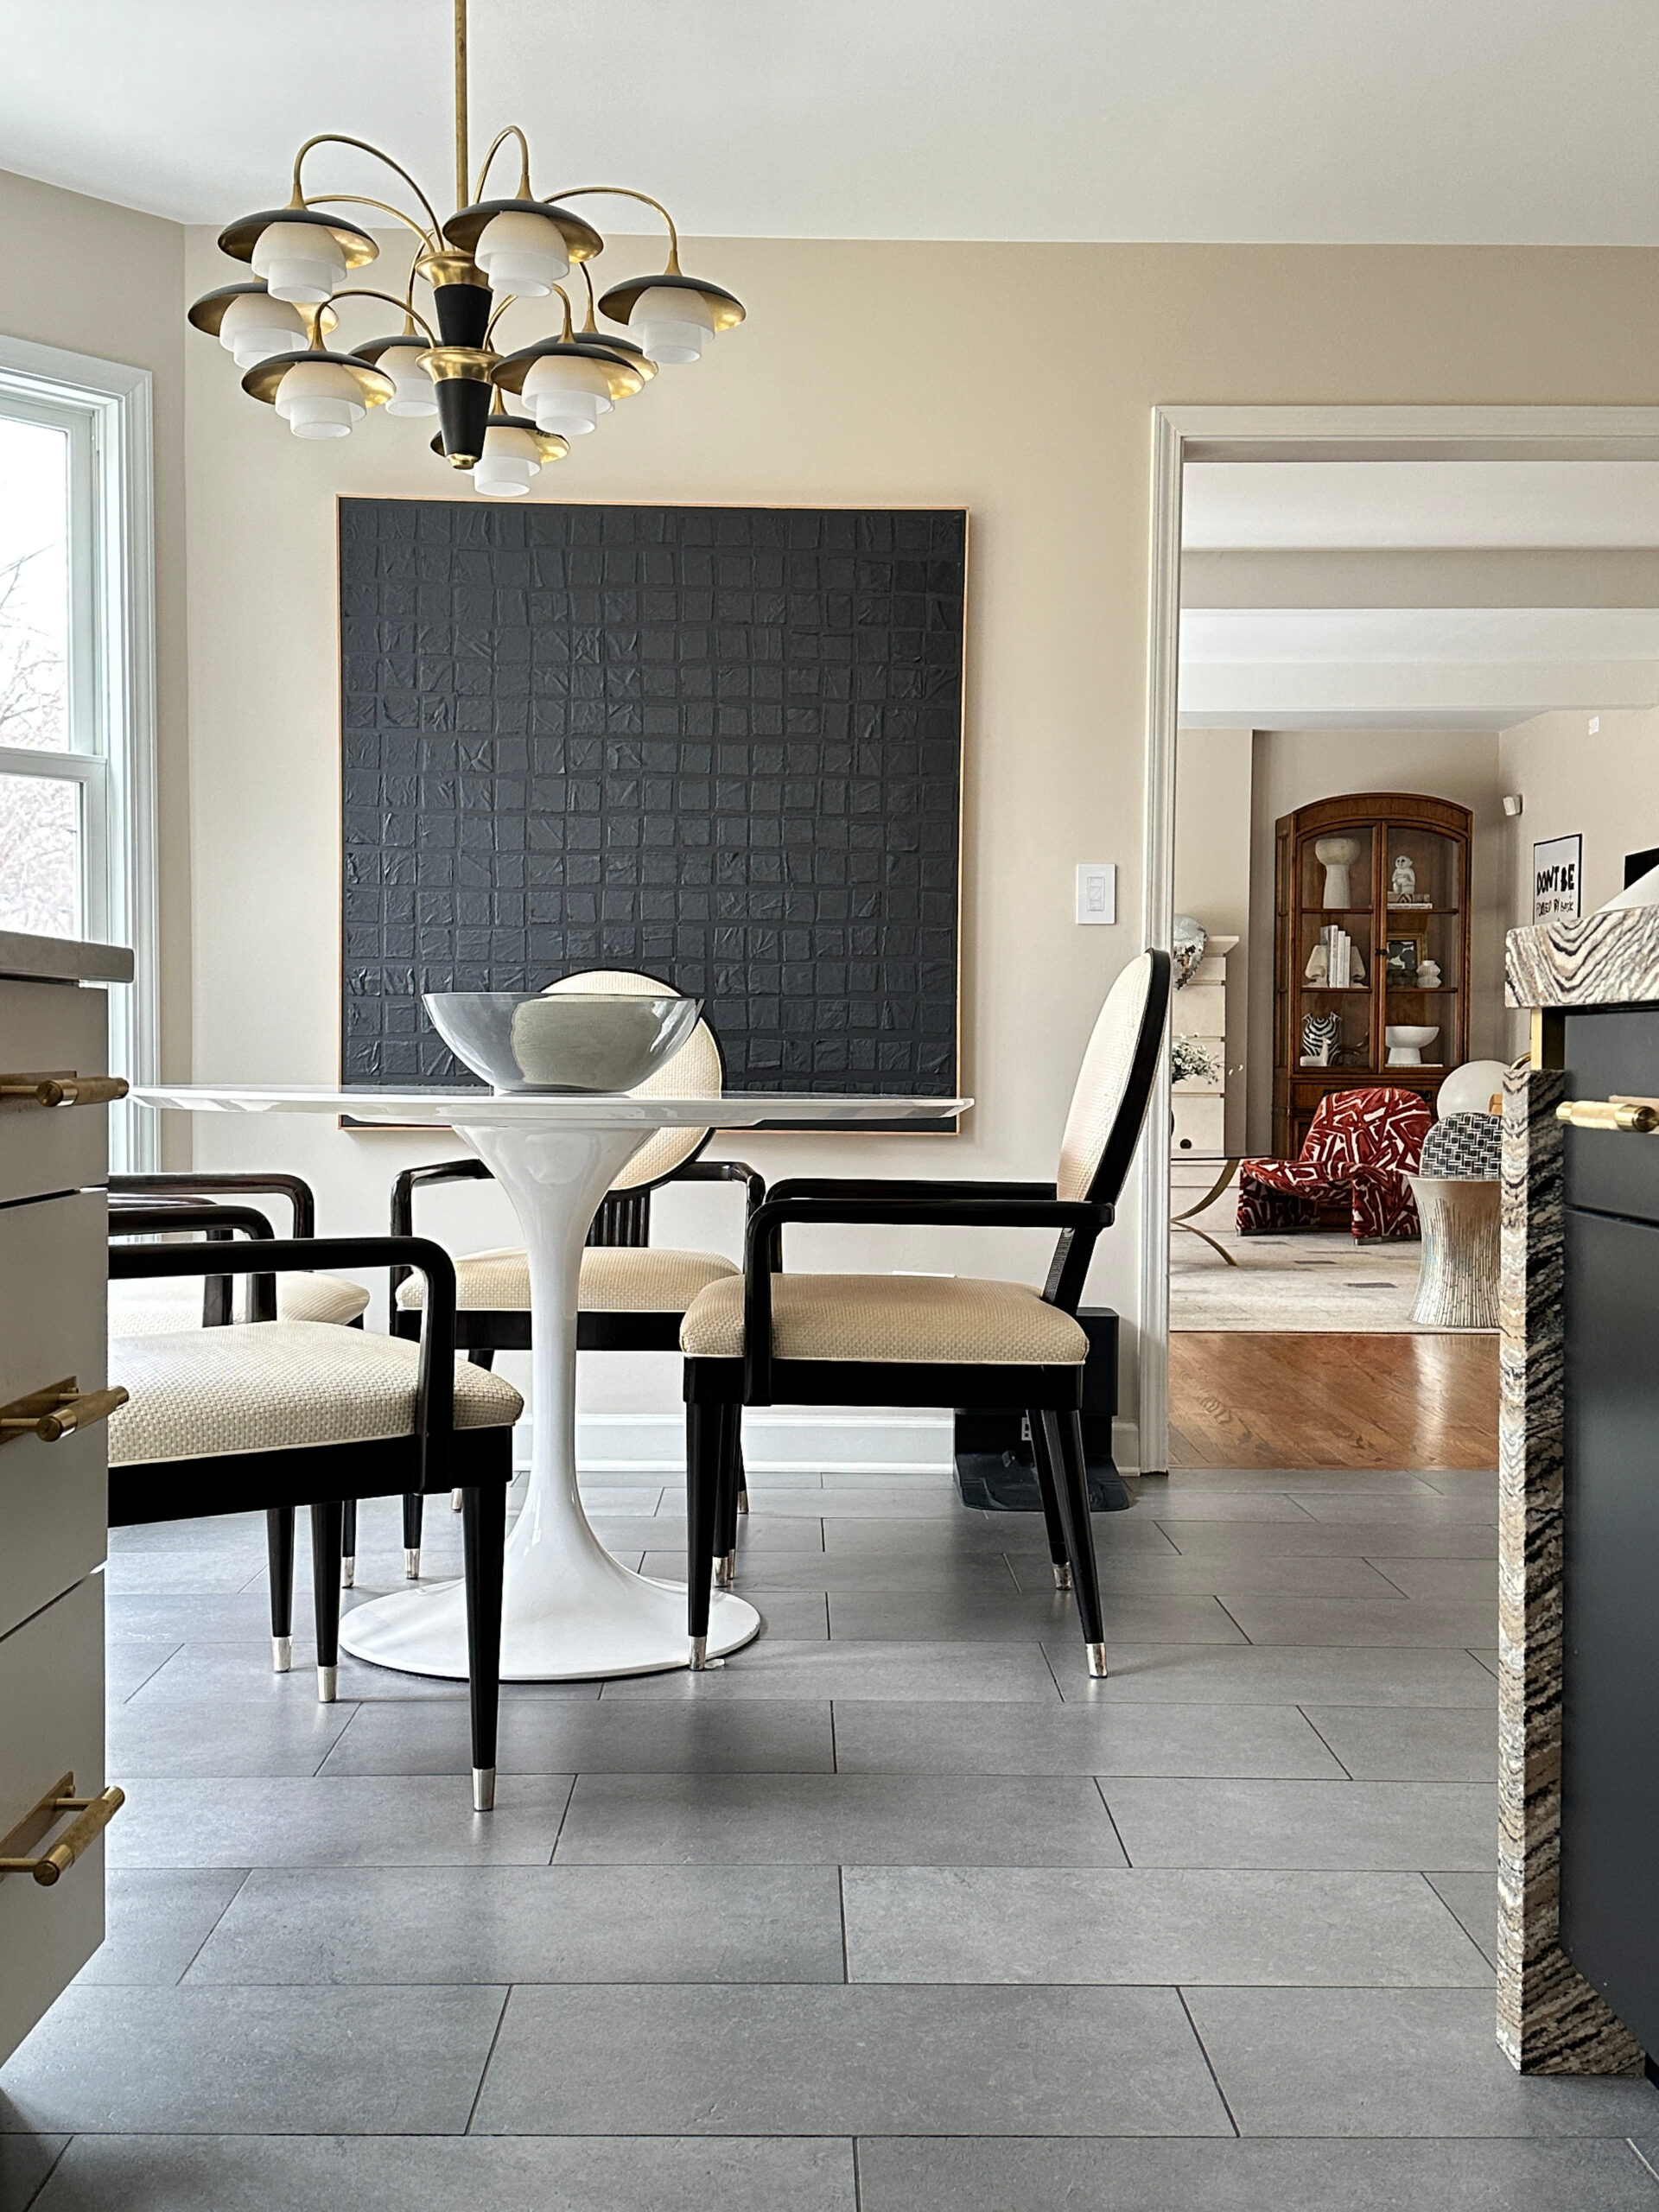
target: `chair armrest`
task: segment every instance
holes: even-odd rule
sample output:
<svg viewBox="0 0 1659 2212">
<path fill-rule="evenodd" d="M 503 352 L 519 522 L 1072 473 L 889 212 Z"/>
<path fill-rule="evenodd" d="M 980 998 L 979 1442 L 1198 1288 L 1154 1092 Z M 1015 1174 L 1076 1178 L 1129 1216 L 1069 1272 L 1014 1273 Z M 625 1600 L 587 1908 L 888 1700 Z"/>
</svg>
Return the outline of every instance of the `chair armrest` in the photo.
<svg viewBox="0 0 1659 2212">
<path fill-rule="evenodd" d="M 741 1182 L 746 1186 L 746 1225 L 767 1195 L 765 1178 L 751 1166 L 737 1160 L 712 1160 L 700 1157 L 686 1163 L 665 1179 L 669 1181 Z"/>
<path fill-rule="evenodd" d="M 248 1237 L 269 1243 L 274 1236 L 268 1217 L 251 1207 L 224 1205 L 207 1198 L 189 1197 L 182 1193 L 175 1198 L 118 1196 L 109 1210 L 107 1234 L 112 1238 L 203 1233 L 213 1242 L 232 1241 L 238 1230 Z M 228 1325 L 234 1317 L 231 1273 L 217 1268 L 204 1285 L 202 1325 Z M 254 1321 L 276 1319 L 275 1276 L 261 1272 L 250 1283 L 249 1313 Z"/>
<path fill-rule="evenodd" d="M 836 1198 L 803 1196 L 782 1199 L 774 1192 L 751 1218 L 745 1239 L 745 1398 L 750 1403 L 769 1402 L 772 1358 L 771 1276 L 782 1271 L 781 1234 L 787 1222 L 977 1227 L 1046 1227 L 1066 1232 L 1084 1231 L 1090 1250 L 1096 1233 L 1111 1224 L 1115 1211 L 1109 1204 L 1041 1198 Z M 921 1193 L 930 1187 L 921 1183 L 904 1187 Z M 891 1186 L 872 1184 L 864 1188 L 885 1192 Z"/>
<path fill-rule="evenodd" d="M 416 1188 L 450 1181 L 493 1179 L 493 1171 L 480 1159 L 468 1157 L 405 1169 L 395 1179 L 391 1193 L 390 1230 L 392 1237 L 408 1237 L 413 1235 L 413 1198 Z M 390 1293 L 395 1308 L 397 1291 L 412 1270 L 408 1265 L 395 1265 L 391 1271 Z"/>
<path fill-rule="evenodd" d="M 417 1370 L 416 1431 L 423 1488 L 444 1487 L 454 1430 L 454 1353 L 456 1281 L 453 1262 L 442 1247 L 426 1239 L 412 1237 L 348 1237 L 258 1241 L 238 1252 L 177 1244 L 114 1249 L 108 1256 L 111 1280 L 230 1273 L 267 1274 L 315 1270 L 321 1259 L 345 1268 L 400 1267 L 423 1274 L 427 1287 Z"/>
<path fill-rule="evenodd" d="M 315 1200 L 309 1185 L 298 1177 L 279 1173 L 247 1173 L 186 1170 L 110 1175 L 108 1187 L 111 1197 L 234 1194 L 283 1196 L 291 1204 L 294 1236 L 310 1236 L 315 1234 Z"/>
</svg>

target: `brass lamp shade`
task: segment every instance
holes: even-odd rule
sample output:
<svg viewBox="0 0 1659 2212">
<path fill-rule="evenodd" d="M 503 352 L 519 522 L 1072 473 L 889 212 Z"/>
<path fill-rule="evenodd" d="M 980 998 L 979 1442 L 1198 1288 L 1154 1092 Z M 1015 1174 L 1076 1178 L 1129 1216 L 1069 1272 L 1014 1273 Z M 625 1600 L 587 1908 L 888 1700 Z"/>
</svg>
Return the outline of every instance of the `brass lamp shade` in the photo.
<svg viewBox="0 0 1659 2212">
<path fill-rule="evenodd" d="M 640 296 L 647 291 L 683 289 L 700 296 L 709 309 L 716 333 L 732 328 L 745 320 L 746 309 L 734 295 L 710 283 L 678 275 L 664 273 L 631 279 L 609 289 L 598 302 L 600 312 L 613 321 L 626 324 Z"/>
<path fill-rule="evenodd" d="M 363 267 L 378 257 L 378 246 L 370 232 L 338 216 L 324 215 L 300 207 L 261 211 L 232 223 L 219 235 L 219 248 L 233 257 L 251 262 L 257 238 L 272 224 L 314 225 L 329 232 L 341 250 L 348 270 Z"/>
<path fill-rule="evenodd" d="M 551 221 L 563 233 L 569 259 L 573 264 L 594 258 L 603 250 L 604 241 L 601 233 L 578 216 L 556 203 L 518 198 L 480 201 L 461 210 L 444 224 L 444 236 L 453 245 L 470 255 L 486 226 L 496 215 L 506 213 L 532 214 Z"/>
<path fill-rule="evenodd" d="M 289 369 L 304 363 L 327 364 L 343 368 L 352 376 L 367 408 L 383 404 L 394 396 L 396 388 L 391 377 L 353 354 L 342 354 L 315 348 L 272 357 L 249 370 L 242 378 L 243 389 L 257 399 L 274 404 L 282 378 Z"/>
<path fill-rule="evenodd" d="M 612 402 L 639 393 L 646 379 L 639 360 L 630 359 L 610 339 L 598 340 L 549 340 L 527 347 L 505 358 L 493 371 L 493 380 L 502 390 L 521 393 L 526 378 L 536 362 L 547 358 L 573 358 L 594 361 L 606 374 Z"/>
<path fill-rule="evenodd" d="M 268 296 L 268 286 L 261 279 L 218 288 L 202 296 L 188 309 L 188 320 L 195 328 L 218 337 L 225 315 L 231 302 L 239 296 Z M 320 335 L 327 336 L 337 326 L 339 317 L 332 307 L 325 304 L 316 312 Z"/>
</svg>

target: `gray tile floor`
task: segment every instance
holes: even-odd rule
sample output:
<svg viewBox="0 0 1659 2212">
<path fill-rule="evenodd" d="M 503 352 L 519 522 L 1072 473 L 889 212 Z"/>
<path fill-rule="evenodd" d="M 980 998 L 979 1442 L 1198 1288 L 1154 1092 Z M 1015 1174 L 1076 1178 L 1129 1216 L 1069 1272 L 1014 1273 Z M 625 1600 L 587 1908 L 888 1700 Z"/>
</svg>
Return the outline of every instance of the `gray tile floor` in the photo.
<svg viewBox="0 0 1659 2212">
<path fill-rule="evenodd" d="M 1659 2212 L 1659 2100 L 1643 2082 L 1516 2079 L 1492 2043 L 1494 1482 L 1477 1476 L 1203 1474 L 1144 1485 L 1132 1511 L 1098 1522 L 1115 1674 L 1092 1683 L 1033 1518 L 964 1514 L 943 1481 L 757 1479 L 739 1573 L 768 1630 L 721 1672 L 507 1692 L 499 1812 L 469 1813 L 465 1708 L 456 1688 L 346 1665 L 338 1707 L 318 1709 L 308 1674 L 268 1674 L 262 1529 L 244 1520 L 126 1533 L 112 1547 L 110 1770 L 130 1796 L 111 1835 L 111 1941 L 0 2076 L 0 2212 L 1181 2212 L 1191 2204 L 1230 2212 Z M 683 1525 L 675 1490 L 610 1481 L 591 1501 L 606 1540 L 650 1570 L 677 1573 Z M 365 1595 L 401 1567 L 394 1517 L 376 1509 L 359 1541 Z M 431 1571 L 453 1571 L 457 1534 L 443 1511 L 431 1516 Z"/>
</svg>

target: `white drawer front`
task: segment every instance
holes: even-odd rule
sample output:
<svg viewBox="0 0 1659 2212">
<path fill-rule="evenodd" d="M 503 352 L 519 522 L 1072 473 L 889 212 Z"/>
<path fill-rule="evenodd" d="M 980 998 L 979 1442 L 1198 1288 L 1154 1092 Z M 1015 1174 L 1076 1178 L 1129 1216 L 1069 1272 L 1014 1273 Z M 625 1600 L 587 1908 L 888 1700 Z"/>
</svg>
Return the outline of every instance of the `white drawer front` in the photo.
<svg viewBox="0 0 1659 2212">
<path fill-rule="evenodd" d="M 73 1376 L 82 1391 L 100 1389 L 105 1381 L 106 1201 L 101 1190 L 0 1208 L 0 1403 L 7 1403 Z M 0 1445 L 0 1636 L 56 1598 L 99 1563 L 105 1556 L 107 1513 L 106 1426 L 101 1422 L 48 1444 L 26 1433 Z"/>
<path fill-rule="evenodd" d="M 55 983 L 0 979 L 0 1076 L 73 1072 L 86 1076 L 105 1073 L 107 1068 L 108 1001 L 105 990 Z M 100 1184 L 107 1177 L 107 1108 L 99 1106 L 41 1108 L 0 1106 L 0 1203 Z"/>
<path fill-rule="evenodd" d="M 10 1831 L 67 1773 L 73 1772 L 78 1793 L 92 1796 L 104 1786 L 103 1594 L 101 1576 L 92 1576 L 0 1641 L 0 1834 Z M 42 1886 L 25 1874 L 0 1879 L 0 2062 L 9 2056 L 102 1942 L 104 1932 L 104 1845 L 99 1840 L 52 1886 Z"/>
</svg>

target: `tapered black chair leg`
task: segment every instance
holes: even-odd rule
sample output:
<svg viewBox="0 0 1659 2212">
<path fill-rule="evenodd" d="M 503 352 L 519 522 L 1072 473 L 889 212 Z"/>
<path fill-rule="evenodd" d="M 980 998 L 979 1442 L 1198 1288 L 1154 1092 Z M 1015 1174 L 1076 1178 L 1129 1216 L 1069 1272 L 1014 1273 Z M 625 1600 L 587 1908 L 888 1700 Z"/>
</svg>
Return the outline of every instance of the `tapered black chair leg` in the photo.
<svg viewBox="0 0 1659 2212">
<path fill-rule="evenodd" d="M 463 1534 L 469 1666 L 469 1688 L 474 1811 L 486 1812 L 493 1809 L 497 1768 L 505 1515 L 505 1487 L 493 1483 L 462 1492 Z"/>
<path fill-rule="evenodd" d="M 474 1346 L 467 1351 L 468 1363 L 487 1370 L 492 1370 L 496 1353 L 493 1346 Z M 461 1512 L 464 1507 L 464 1495 L 458 1487 L 450 1492 L 450 1504 L 452 1511 Z"/>
<path fill-rule="evenodd" d="M 1058 1591 L 1071 1591 L 1072 1576 L 1065 1523 L 1061 1513 L 1058 1492 L 1056 1468 L 1049 1450 L 1041 1412 L 1033 1408 L 1027 1416 L 1047 1535 L 1054 1583 Z"/>
<path fill-rule="evenodd" d="M 318 1701 L 330 1704 L 337 1700 L 340 1605 L 340 1561 L 341 1557 L 342 1504 L 335 1501 L 310 1506 L 317 1669 Z"/>
<path fill-rule="evenodd" d="M 714 1551 L 719 1498 L 721 1444 L 727 1409 L 715 1403 L 694 1402 L 687 1405 L 688 1510 L 688 1629 L 690 1670 L 700 1671 L 710 1665 L 707 1653 Z"/>
<path fill-rule="evenodd" d="M 738 1501 L 741 1461 L 741 1408 L 732 1406 L 723 1408 L 719 1450 L 718 1498 L 714 1542 L 715 1585 L 721 1587 L 732 1587 L 735 1576 Z"/>
<path fill-rule="evenodd" d="M 346 1502 L 342 1509 L 342 1529 L 340 1569 L 340 1581 L 343 1588 L 353 1586 L 355 1579 L 358 1501 L 353 1499 Z"/>
<path fill-rule="evenodd" d="M 1058 1503 L 1066 1530 L 1077 1613 L 1084 1643 L 1088 1673 L 1094 1677 L 1105 1677 L 1107 1666 L 1099 1586 L 1088 1497 L 1086 1457 L 1078 1412 L 1044 1412 L 1042 1422 L 1052 1465 L 1056 1468 Z"/>
<path fill-rule="evenodd" d="M 747 1483 L 747 1476 L 741 1444 L 741 1408 L 739 1413 L 739 1437 L 735 1459 L 736 1478 L 735 1510 L 741 1515 L 747 1515 L 750 1510 L 750 1503 Z"/>
<path fill-rule="evenodd" d="M 423 1517 L 423 1497 L 418 1492 L 405 1494 L 403 1499 L 403 1533 L 404 1553 L 404 1569 L 406 1579 L 412 1580 L 419 1579 L 421 1572 L 421 1554 Z"/>
<path fill-rule="evenodd" d="M 270 1612 L 273 1670 L 283 1674 L 291 1669 L 293 1583 L 295 1537 L 295 1509 L 273 1508 L 267 1510 L 267 1535 L 270 1595 Z"/>
</svg>

